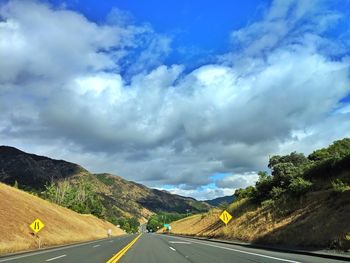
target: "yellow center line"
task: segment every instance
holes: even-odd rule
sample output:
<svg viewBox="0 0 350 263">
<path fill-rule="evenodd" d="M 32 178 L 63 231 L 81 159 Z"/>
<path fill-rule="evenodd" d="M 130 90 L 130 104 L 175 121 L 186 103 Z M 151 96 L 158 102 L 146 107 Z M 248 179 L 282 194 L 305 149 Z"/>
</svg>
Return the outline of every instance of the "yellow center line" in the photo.
<svg viewBox="0 0 350 263">
<path fill-rule="evenodd" d="M 118 261 L 129 249 L 133 246 L 140 237 L 143 234 L 139 234 L 136 238 L 132 240 L 132 241 L 116 254 L 110 259 L 105 263 L 114 263 Z"/>
</svg>

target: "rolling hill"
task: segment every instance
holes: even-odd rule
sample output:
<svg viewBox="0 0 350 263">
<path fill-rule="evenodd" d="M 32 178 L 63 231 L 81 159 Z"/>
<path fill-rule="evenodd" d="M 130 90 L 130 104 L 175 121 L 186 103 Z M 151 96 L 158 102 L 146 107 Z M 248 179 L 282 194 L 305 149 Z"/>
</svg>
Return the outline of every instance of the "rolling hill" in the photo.
<svg viewBox="0 0 350 263">
<path fill-rule="evenodd" d="M 171 223 L 173 233 L 224 239 L 240 240 L 255 243 L 322 249 L 326 248 L 350 250 L 350 139 L 346 138 L 335 142 L 327 148 L 317 150 L 308 156 L 294 152 L 288 155 L 271 157 L 268 166 L 272 172 L 271 176 L 264 172 L 259 173 L 259 179 L 254 186 L 250 186 L 245 189 L 239 189 L 235 191 L 236 200 L 225 209 L 233 216 L 226 227 L 219 218 L 222 210 L 215 209 L 203 214 L 198 214 Z"/>
<path fill-rule="evenodd" d="M 97 218 L 91 215 L 83 215 L 66 208 L 57 205 L 25 192 L 0 183 L 0 223 L 0 254 L 37 248 L 37 240 L 29 226 L 35 219 L 39 218 L 45 225 L 40 234 L 42 247 L 45 247 L 83 241 L 93 240 L 107 237 L 107 229 L 112 229 L 112 235 L 121 235 L 126 233 L 109 222 Z"/>
<path fill-rule="evenodd" d="M 65 206 L 82 213 L 91 213 L 116 224 L 119 223 L 117 219 L 135 217 L 141 222 L 146 222 L 149 217 L 153 214 L 159 212 L 195 213 L 207 211 L 210 207 L 207 203 L 198 201 L 192 198 L 171 194 L 167 192 L 149 188 L 141 184 L 126 180 L 118 176 L 103 173 L 101 174 L 93 174 L 82 167 L 76 164 L 61 160 L 55 160 L 47 157 L 29 154 L 12 147 L 4 146 L 0 146 L 0 182 L 12 185 L 18 185 L 18 188 L 38 193 L 41 196 L 58 204 Z"/>
<path fill-rule="evenodd" d="M 229 204 L 233 202 L 235 198 L 235 196 L 233 195 L 229 196 L 226 196 L 220 197 L 213 199 L 203 201 L 213 206 L 219 206 L 221 204 Z"/>
</svg>

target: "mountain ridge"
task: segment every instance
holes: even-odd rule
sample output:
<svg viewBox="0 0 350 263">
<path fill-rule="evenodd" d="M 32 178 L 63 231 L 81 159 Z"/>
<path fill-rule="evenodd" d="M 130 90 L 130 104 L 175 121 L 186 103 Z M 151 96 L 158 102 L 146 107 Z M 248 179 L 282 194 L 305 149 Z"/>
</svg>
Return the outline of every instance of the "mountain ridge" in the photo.
<svg viewBox="0 0 350 263">
<path fill-rule="evenodd" d="M 217 197 L 217 198 L 205 200 L 203 201 L 213 206 L 219 206 L 221 204 L 227 204 L 225 203 L 229 204 L 233 202 L 235 198 L 235 196 L 233 195 L 229 195 L 227 196 Z"/>
<path fill-rule="evenodd" d="M 91 213 L 116 224 L 119 224 L 118 219 L 136 217 L 140 222 L 145 222 L 152 214 L 160 212 L 192 213 L 205 212 L 211 207 L 204 202 L 198 201 L 193 198 L 176 195 L 163 191 L 157 189 L 153 189 L 139 183 L 127 180 L 119 176 L 106 173 L 95 174 L 91 173 L 80 165 L 62 160 L 58 160 L 43 156 L 27 153 L 11 146 L 0 146 L 0 181 L 9 185 L 17 185 L 22 189 L 36 192 L 43 197 L 61 205 L 83 213 Z M 89 208 L 81 207 L 83 202 L 79 199 L 66 201 L 66 196 L 61 196 L 57 197 L 59 193 L 66 192 L 72 194 L 77 194 L 76 198 L 80 198 L 79 191 L 92 198 L 83 201 L 89 204 Z"/>
<path fill-rule="evenodd" d="M 0 181 L 10 185 L 17 183 L 24 186 L 33 188 L 38 190 L 42 190 L 44 186 L 54 180 L 67 178 L 68 177 L 82 173 L 87 173 L 88 171 L 79 165 L 67 161 L 54 159 L 47 157 L 29 153 L 27 153 L 11 146 L 0 146 Z"/>
</svg>

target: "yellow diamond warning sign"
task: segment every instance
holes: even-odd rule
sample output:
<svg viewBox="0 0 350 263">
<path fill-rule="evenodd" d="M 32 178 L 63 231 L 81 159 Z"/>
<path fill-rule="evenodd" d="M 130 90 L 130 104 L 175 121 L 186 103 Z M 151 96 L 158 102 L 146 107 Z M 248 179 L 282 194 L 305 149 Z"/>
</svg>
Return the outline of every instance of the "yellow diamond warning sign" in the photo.
<svg viewBox="0 0 350 263">
<path fill-rule="evenodd" d="M 228 223 L 232 218 L 232 217 L 226 210 L 222 212 L 219 218 L 227 225 Z"/>
<path fill-rule="evenodd" d="M 36 219 L 31 225 L 30 223 L 30 228 L 36 233 L 37 233 L 45 226 L 44 223 L 41 222 L 40 219 Z"/>
</svg>

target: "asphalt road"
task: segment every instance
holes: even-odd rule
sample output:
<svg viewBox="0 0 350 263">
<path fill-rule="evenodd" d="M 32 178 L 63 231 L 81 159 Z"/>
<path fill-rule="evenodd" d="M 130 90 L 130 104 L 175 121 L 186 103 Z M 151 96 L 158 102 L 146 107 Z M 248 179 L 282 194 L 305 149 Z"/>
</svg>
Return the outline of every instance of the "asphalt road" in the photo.
<svg viewBox="0 0 350 263">
<path fill-rule="evenodd" d="M 259 263 L 295 263 L 299 262 L 308 263 L 337 263 L 346 261 L 328 259 L 297 254 L 278 252 L 262 249 L 256 249 L 235 245 L 225 244 L 193 239 L 155 234 L 143 234 L 118 262 L 125 263 L 208 263 L 250 263 L 254 262 Z M 104 263 L 134 239 L 137 235 L 127 235 L 106 240 L 103 240 L 89 243 L 56 249 L 41 251 L 4 258 L 0 258 L 0 262 L 23 263 L 39 263 L 43 262 L 66 263 L 76 263 L 80 262 L 89 263 Z"/>
<path fill-rule="evenodd" d="M 256 249 L 239 246 L 185 238 L 154 234 L 143 234 L 131 249 L 123 256 L 119 262 L 124 263 L 212 263 L 250 263 L 254 262 L 259 263 L 295 263 L 299 262 L 308 263 L 338 263 L 342 261 L 302 255 L 277 252 L 270 251 L 262 249 Z"/>
<path fill-rule="evenodd" d="M 134 239 L 137 235 L 125 235 L 116 237 L 99 241 L 65 247 L 50 250 L 46 250 L 20 255 L 10 257 L 0 258 L 0 262 L 19 263 L 45 263 L 49 262 L 56 263 L 104 263 Z"/>
</svg>

